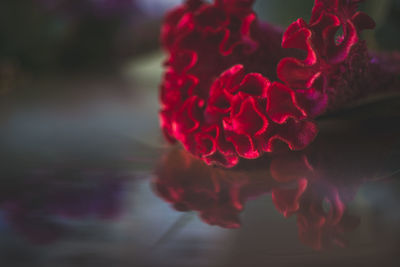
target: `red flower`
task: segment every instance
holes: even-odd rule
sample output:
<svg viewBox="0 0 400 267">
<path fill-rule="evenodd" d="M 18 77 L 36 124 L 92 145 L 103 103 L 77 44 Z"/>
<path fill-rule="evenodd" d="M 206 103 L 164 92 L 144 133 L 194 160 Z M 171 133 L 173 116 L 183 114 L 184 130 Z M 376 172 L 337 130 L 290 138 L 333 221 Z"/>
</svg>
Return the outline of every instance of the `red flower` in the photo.
<svg viewBox="0 0 400 267">
<path fill-rule="evenodd" d="M 215 0 L 212 4 L 199 0 L 188 0 L 184 4 L 167 14 L 161 33 L 162 44 L 169 54 L 160 93 L 161 105 L 160 118 L 162 130 L 169 141 L 179 141 L 186 149 L 209 164 L 217 164 L 227 167 L 234 167 L 241 158 L 253 159 L 282 148 L 277 143 L 285 143 L 290 150 L 301 150 L 310 144 L 318 132 L 316 124 L 310 120 L 322 114 L 327 110 L 333 110 L 382 87 L 373 81 L 380 76 L 384 78 L 385 87 L 395 75 L 386 73 L 371 60 L 365 44 L 359 37 L 361 30 L 375 27 L 373 20 L 363 13 L 355 11 L 360 0 L 316 0 L 309 24 L 300 19 L 291 24 L 282 37 L 281 30 L 259 21 L 251 8 L 253 0 Z M 338 35 L 340 28 L 344 33 Z"/>
<path fill-rule="evenodd" d="M 275 66 L 284 55 L 291 55 L 280 48 L 281 31 L 270 26 L 259 22 L 251 8 L 253 1 L 243 0 L 219 0 L 211 4 L 201 1 L 191 0 L 167 14 L 162 30 L 162 42 L 170 56 L 166 63 L 167 68 L 162 86 L 161 97 L 162 109 L 160 113 L 161 126 L 169 141 L 178 140 L 190 151 L 210 164 L 218 164 L 228 167 L 236 165 L 240 157 L 249 158 L 257 158 L 265 152 L 273 152 L 275 140 L 279 140 L 288 144 L 291 149 L 301 149 L 313 139 L 317 131 L 315 125 L 305 120 L 305 113 L 297 104 L 293 91 L 278 83 L 271 84 L 265 76 L 276 78 Z M 280 101 L 283 105 L 276 105 Z"/>
<path fill-rule="evenodd" d="M 242 65 L 236 65 L 217 78 L 211 87 L 209 99 L 205 101 L 196 96 L 189 97 L 182 105 L 179 111 L 173 117 L 171 130 L 174 137 L 183 143 L 186 148 L 194 154 L 202 158 L 208 163 L 220 164 L 230 167 L 236 164 L 239 156 L 245 158 L 256 158 L 265 152 L 270 152 L 274 150 L 274 145 L 277 140 L 284 142 L 293 150 L 300 150 L 310 143 L 315 136 L 317 131 L 314 124 L 305 120 L 305 113 L 295 103 L 293 91 L 276 82 L 272 84 L 260 74 L 252 73 L 246 75 Z M 282 105 L 274 105 L 278 102 Z"/>
</svg>

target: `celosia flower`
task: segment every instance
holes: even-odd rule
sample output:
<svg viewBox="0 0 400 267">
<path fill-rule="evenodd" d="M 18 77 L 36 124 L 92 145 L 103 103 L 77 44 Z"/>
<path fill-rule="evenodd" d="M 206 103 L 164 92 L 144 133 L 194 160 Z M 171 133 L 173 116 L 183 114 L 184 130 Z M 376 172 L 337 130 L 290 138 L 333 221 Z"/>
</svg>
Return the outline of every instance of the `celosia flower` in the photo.
<svg viewBox="0 0 400 267">
<path fill-rule="evenodd" d="M 283 35 L 280 30 L 259 21 L 251 8 L 254 1 L 242 0 L 217 0 L 211 4 L 200 0 L 189 0 L 166 16 L 161 35 L 162 43 L 169 55 L 166 64 L 166 70 L 161 89 L 161 126 L 168 140 L 181 142 L 186 149 L 209 164 L 218 164 L 227 167 L 234 167 L 241 158 L 253 159 L 282 147 L 279 143 L 285 143 L 290 150 L 301 150 L 311 143 L 318 132 L 316 124 L 311 120 L 329 110 L 333 110 L 381 88 L 373 80 L 379 75 L 390 81 L 395 75 L 385 73 L 370 57 L 365 44 L 360 38 L 360 31 L 374 27 L 374 21 L 364 13 L 356 11 L 358 0 L 316 0 L 310 23 L 300 19 L 290 25 Z M 344 33 L 338 35 L 340 27 Z"/>
</svg>

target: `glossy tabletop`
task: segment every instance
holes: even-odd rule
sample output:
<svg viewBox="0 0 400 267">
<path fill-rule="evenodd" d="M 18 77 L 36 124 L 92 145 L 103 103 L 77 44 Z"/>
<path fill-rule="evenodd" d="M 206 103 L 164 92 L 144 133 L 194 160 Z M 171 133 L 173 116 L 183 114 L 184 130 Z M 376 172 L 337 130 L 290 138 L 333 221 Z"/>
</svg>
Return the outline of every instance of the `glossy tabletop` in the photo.
<svg viewBox="0 0 400 267">
<path fill-rule="evenodd" d="M 237 168 L 227 169 L 208 166 L 189 154 L 178 145 L 169 145 L 163 139 L 159 130 L 157 114 L 158 106 L 156 84 L 150 90 L 137 81 L 133 83 L 120 77 L 96 76 L 67 78 L 59 76 L 49 80 L 32 82 L 29 86 L 2 97 L 1 163 L 0 214 L 0 266 L 293 266 L 398 266 L 400 247 L 400 125 L 399 98 L 391 98 L 349 109 L 318 119 L 321 130 L 315 142 L 303 152 L 281 152 L 251 161 L 242 161 Z M 86 90 L 68 90 L 72 88 L 83 88 Z"/>
</svg>

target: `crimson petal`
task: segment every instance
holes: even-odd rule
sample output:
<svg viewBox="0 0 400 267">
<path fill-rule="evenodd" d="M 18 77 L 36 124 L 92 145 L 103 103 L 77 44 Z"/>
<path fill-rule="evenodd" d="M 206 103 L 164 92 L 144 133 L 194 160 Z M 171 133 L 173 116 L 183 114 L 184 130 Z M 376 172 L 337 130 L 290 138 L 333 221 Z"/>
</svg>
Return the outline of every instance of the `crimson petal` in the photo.
<svg viewBox="0 0 400 267">
<path fill-rule="evenodd" d="M 268 115 L 272 121 L 282 124 L 289 118 L 293 118 L 302 119 L 306 117 L 306 113 L 297 105 L 294 91 L 280 83 L 275 82 L 268 88 L 267 95 L 267 106 L 266 110 Z"/>
</svg>

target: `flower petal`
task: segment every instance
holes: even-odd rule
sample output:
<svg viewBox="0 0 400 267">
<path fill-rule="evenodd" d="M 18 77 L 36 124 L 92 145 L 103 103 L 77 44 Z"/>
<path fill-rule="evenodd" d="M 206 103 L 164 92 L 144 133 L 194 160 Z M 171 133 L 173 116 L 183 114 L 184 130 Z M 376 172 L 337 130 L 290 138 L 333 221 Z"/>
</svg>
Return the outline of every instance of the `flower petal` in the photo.
<svg viewBox="0 0 400 267">
<path fill-rule="evenodd" d="M 244 99 L 238 96 L 235 98 L 240 100 L 240 108 L 238 113 L 232 115 L 232 121 L 231 119 L 232 127 L 233 131 L 239 134 L 243 134 L 251 136 L 258 135 L 264 132 L 267 128 L 269 123 L 267 119 L 260 109 L 256 101 L 253 97 L 248 97 Z M 232 110 L 235 110 L 234 106 Z"/>
<path fill-rule="evenodd" d="M 289 118 L 293 118 L 302 119 L 306 117 L 306 113 L 297 105 L 295 97 L 295 92 L 289 88 L 279 83 L 275 82 L 268 88 L 267 97 L 267 106 L 266 111 L 271 120 L 277 123 L 281 124 Z"/>
</svg>

